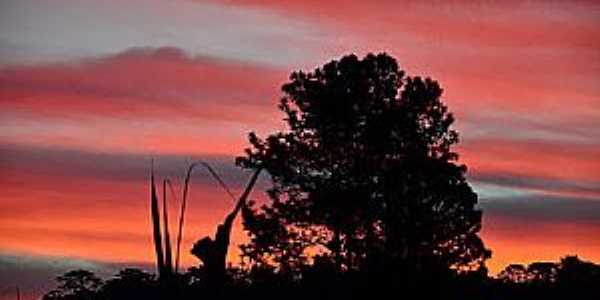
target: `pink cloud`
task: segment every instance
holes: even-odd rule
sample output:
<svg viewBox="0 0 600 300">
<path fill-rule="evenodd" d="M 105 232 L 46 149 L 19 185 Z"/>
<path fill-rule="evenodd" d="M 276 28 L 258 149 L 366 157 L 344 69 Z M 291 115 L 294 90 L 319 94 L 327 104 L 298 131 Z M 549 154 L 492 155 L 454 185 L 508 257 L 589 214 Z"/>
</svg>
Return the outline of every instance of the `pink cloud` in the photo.
<svg viewBox="0 0 600 300">
<path fill-rule="evenodd" d="M 56 116 L 67 116 L 71 118 L 83 118 L 91 116 L 144 119 L 161 118 L 195 118 L 211 120 L 247 121 L 259 119 L 263 107 L 271 103 L 277 90 L 277 83 L 284 79 L 287 72 L 248 63 L 188 56 L 177 48 L 136 48 L 113 56 L 70 63 L 41 65 L 0 67 L 0 101 L 5 107 L 4 114 L 8 111 L 25 112 L 35 115 Z"/>
</svg>

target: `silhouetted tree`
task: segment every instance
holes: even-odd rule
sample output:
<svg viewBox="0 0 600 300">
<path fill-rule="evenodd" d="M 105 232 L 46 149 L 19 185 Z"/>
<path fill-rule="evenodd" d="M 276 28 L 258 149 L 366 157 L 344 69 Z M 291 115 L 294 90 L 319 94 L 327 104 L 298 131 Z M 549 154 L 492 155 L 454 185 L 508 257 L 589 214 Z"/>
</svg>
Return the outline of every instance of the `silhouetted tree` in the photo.
<svg viewBox="0 0 600 300">
<path fill-rule="evenodd" d="M 72 270 L 56 278 L 58 286 L 55 290 L 51 291 L 43 297 L 43 300 L 89 300 L 98 299 L 98 292 L 102 285 L 103 281 L 92 272 L 84 270 Z"/>
<path fill-rule="evenodd" d="M 324 251 L 340 270 L 371 268 L 377 269 L 390 263 L 420 269 L 433 265 L 477 268 L 491 255 L 477 234 L 481 227 L 481 212 L 476 209 L 477 196 L 465 180 L 466 166 L 457 163 L 458 155 L 450 150 L 458 141 L 458 133 L 450 128 L 454 119 L 440 99 L 442 90 L 434 79 L 406 76 L 392 57 L 386 54 L 370 54 L 361 60 L 351 54 L 308 73 L 292 72 L 289 82 L 282 86 L 283 95 L 279 107 L 284 112 L 288 130 L 270 135 L 264 140 L 251 133 L 249 139 L 251 146 L 244 157 L 239 157 L 236 163 L 247 168 L 264 167 L 272 177 L 273 185 L 269 192 L 270 202 L 259 209 L 245 212 L 245 225 L 251 236 L 251 242 L 243 247 L 243 253 L 257 265 L 275 263 L 282 271 L 298 269 L 307 262 L 307 252 Z"/>
</svg>

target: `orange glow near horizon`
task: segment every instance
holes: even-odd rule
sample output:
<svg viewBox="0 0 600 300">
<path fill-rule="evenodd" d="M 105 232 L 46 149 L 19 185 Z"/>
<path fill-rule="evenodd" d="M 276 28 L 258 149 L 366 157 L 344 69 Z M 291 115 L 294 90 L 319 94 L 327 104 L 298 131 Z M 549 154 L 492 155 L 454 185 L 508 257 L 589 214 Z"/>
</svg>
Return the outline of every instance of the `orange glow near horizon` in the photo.
<svg viewBox="0 0 600 300">
<path fill-rule="evenodd" d="M 106 262 L 133 263 L 153 263 L 154 257 L 150 232 L 150 221 L 148 211 L 148 183 L 141 180 L 126 182 L 103 181 L 86 178 L 61 178 L 12 173 L 10 184 L 1 186 L 5 196 L 15 200 L 3 205 L 0 221 L 0 243 L 3 249 L 30 255 L 82 258 Z M 487 264 L 494 275 L 509 263 L 525 263 L 541 260 L 557 261 L 560 257 L 569 254 L 577 254 L 586 259 L 600 261 L 600 241 L 594 238 L 600 234 L 600 223 L 561 223 L 548 220 L 529 221 L 519 218 L 488 214 L 484 212 L 484 225 L 481 234 L 487 246 L 494 251 L 492 258 Z M 216 227 L 231 208 L 232 203 L 215 184 L 193 184 L 191 192 L 192 196 L 186 221 L 185 238 L 182 251 L 182 262 L 189 267 L 198 261 L 188 253 L 194 241 L 206 235 L 212 236 Z M 228 258 L 233 263 L 239 261 L 239 250 L 236 246 L 247 239 L 238 220 L 232 238 L 235 244 Z M 170 222 L 171 236 L 175 234 L 178 203 L 174 202 L 170 207 Z M 23 192 L 16 179 L 25 176 L 32 182 L 30 191 Z M 266 196 L 259 191 L 255 191 L 253 198 L 260 199 Z M 28 207 L 26 203 L 36 203 Z M 122 195 L 128 195 L 126 201 Z M 56 190 L 55 186 L 63 186 Z"/>
</svg>

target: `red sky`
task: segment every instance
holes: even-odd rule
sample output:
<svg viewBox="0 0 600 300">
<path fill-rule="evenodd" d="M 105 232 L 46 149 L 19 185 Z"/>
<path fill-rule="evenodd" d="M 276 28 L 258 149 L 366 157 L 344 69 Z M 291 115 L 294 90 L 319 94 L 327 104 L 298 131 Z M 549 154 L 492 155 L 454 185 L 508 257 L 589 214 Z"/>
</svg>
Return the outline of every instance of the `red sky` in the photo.
<svg viewBox="0 0 600 300">
<path fill-rule="evenodd" d="M 181 178 L 186 162 L 199 158 L 209 159 L 232 185 L 239 189 L 247 176 L 233 165 L 233 157 L 242 153 L 249 130 L 264 134 L 284 128 L 277 106 L 279 88 L 292 70 L 308 70 L 345 54 L 386 51 L 396 57 L 407 74 L 429 76 L 439 81 L 445 91 L 443 99 L 458 118 L 456 128 L 461 132 L 460 159 L 469 166 L 469 177 L 484 210 L 483 240 L 494 252 L 489 265 L 494 274 L 508 263 L 558 259 L 567 253 L 600 263 L 600 84 L 600 4 L 590 1 L 433 1 L 425 4 L 414 1 L 139 1 L 14 1 L 0 3 L 0 258 L 0 281 L 13 271 L 7 257 L 37 265 L 49 260 L 146 263 L 152 261 L 147 180 L 150 156 L 156 157 L 159 175 Z M 184 250 L 196 239 L 210 233 L 232 205 L 214 183 L 200 175 L 194 179 Z M 185 262 L 196 263 L 185 250 Z M 240 242 L 244 235 L 238 228 L 235 237 Z M 43 285 L 32 279 L 30 286 Z"/>
</svg>

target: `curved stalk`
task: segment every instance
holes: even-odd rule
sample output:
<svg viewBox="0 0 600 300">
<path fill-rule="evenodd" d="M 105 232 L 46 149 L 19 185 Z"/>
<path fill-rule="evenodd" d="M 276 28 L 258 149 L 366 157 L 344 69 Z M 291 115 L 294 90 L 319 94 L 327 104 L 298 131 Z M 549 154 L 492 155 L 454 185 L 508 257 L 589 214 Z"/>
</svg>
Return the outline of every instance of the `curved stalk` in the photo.
<svg viewBox="0 0 600 300">
<path fill-rule="evenodd" d="M 211 166 L 207 163 L 201 160 L 194 162 L 189 166 L 184 183 L 183 198 L 181 205 L 181 211 L 180 209 L 178 232 L 176 250 L 175 269 L 175 273 L 178 273 L 180 262 L 180 256 L 181 242 L 183 238 L 183 232 L 185 212 L 187 205 L 187 197 L 189 190 L 189 184 L 191 179 L 191 175 L 193 170 L 197 165 L 201 165 L 206 168 L 211 175 L 219 184 L 232 199 L 236 201 L 236 198 L 229 188 L 221 178 Z"/>
</svg>

